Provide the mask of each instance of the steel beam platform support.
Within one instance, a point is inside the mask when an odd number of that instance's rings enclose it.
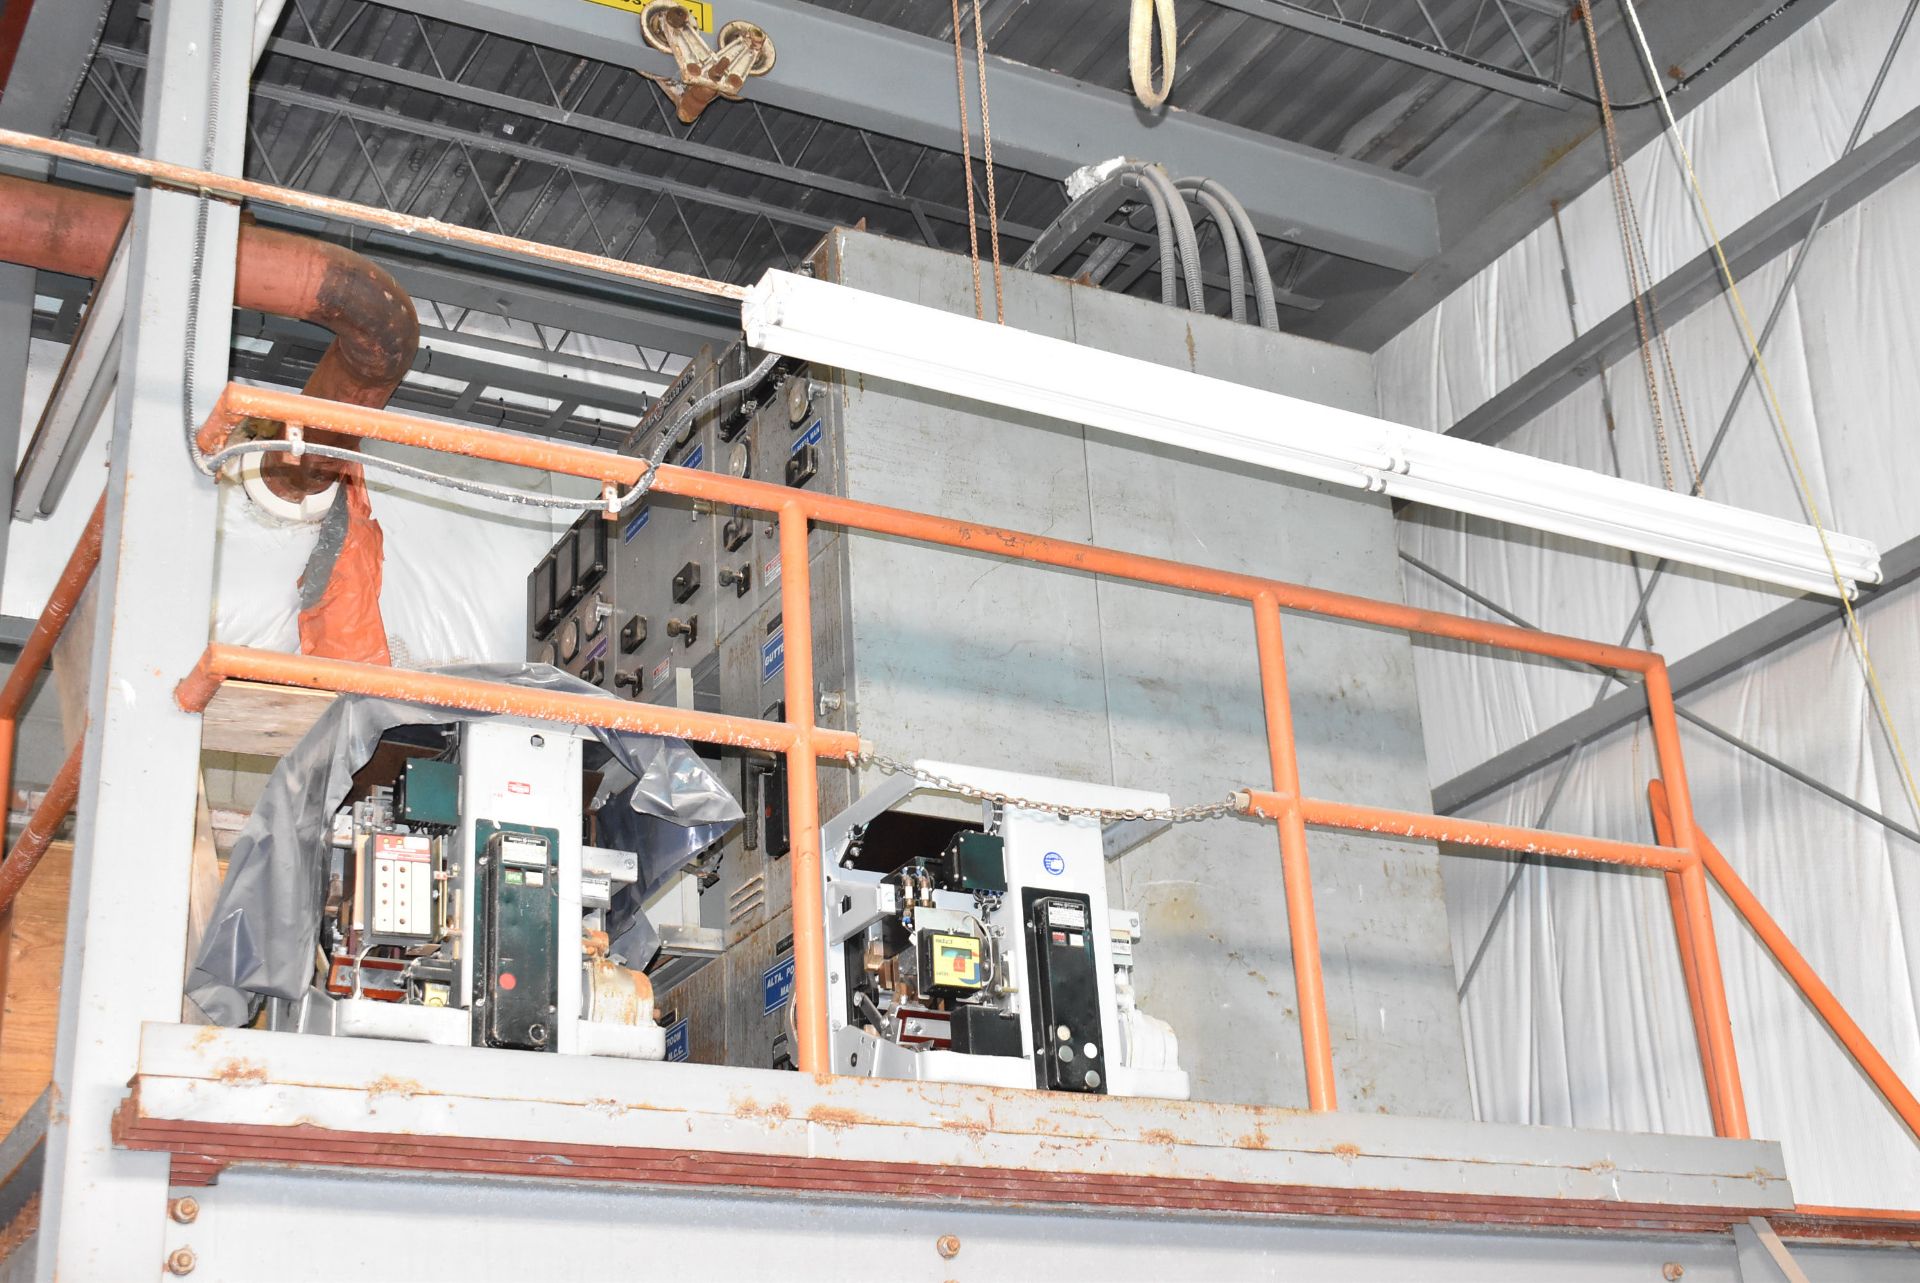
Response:
[[[37,1268],[40,1280],[156,1278],[163,1260],[169,1167],[163,1158],[115,1148],[109,1123],[135,1067],[141,1022],[178,1020],[187,926],[186,858],[193,836],[200,724],[171,699],[170,687],[204,647],[210,614],[216,490],[189,466],[182,427],[183,401],[210,407],[225,380],[238,224],[237,205],[151,187],[134,196],[128,317],[112,440],[97,628],[93,641],[84,770],[77,809],[76,850],[63,970]],[[253,5],[242,0],[171,0],[154,11],[155,73],[146,79],[143,144],[148,156],[237,174],[242,162]],[[195,334],[194,386],[184,386],[189,332]],[[205,229],[203,254],[192,253],[200,218]]]
[[[1177,111],[1150,118],[1130,98],[1004,59],[990,58],[991,96],[1003,103],[994,139],[998,162],[1057,180],[1084,165],[1123,155],[1173,164],[1180,173],[1218,177],[1232,186],[1263,233],[1336,254],[1409,272],[1439,252],[1440,240],[1432,193],[1421,181],[1259,133]],[[768,0],[730,0],[724,17],[759,24],[777,41],[780,58],[768,75],[754,78],[744,91],[748,99],[945,150],[956,144],[956,106],[943,87],[954,79],[950,45],[813,6]],[[643,43],[633,12],[595,4],[554,5],[531,0],[390,0],[390,7],[619,65],[667,73],[670,63]]]
[[[1736,277],[1743,277],[1788,252],[1806,237],[1823,205],[1827,222],[1881,190],[1920,162],[1920,107],[1905,114],[1738,229],[1724,241],[1728,264]],[[1487,444],[1496,443],[1530,422],[1634,350],[1638,343],[1633,302],[1627,303],[1455,423],[1448,434]],[[1662,280],[1650,291],[1659,301],[1662,322],[1669,327],[1725,291],[1718,260],[1707,250]]]
[[[1435,48],[1422,43],[1332,15],[1318,13],[1286,0],[1213,0],[1217,5],[1287,28],[1524,101],[1564,111],[1584,103],[1540,77]]]
[[[1646,716],[1646,695],[1637,687],[1620,690],[1505,751],[1435,787],[1432,802],[1437,814],[1454,814],[1478,800],[1507,787],[1582,745]],[[1701,689],[1764,656],[1842,618],[1837,602],[1809,596],[1799,598],[1670,665],[1670,674],[1676,698]],[[1920,537],[1896,546],[1883,555],[1883,582],[1863,597],[1862,610],[1920,578]]]

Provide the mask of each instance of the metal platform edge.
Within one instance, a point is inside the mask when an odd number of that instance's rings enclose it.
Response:
[[[623,1062],[152,1023],[143,1026],[138,1069],[115,1121],[121,1147],[173,1153],[175,1184],[208,1184],[234,1163],[856,1194],[888,1197],[1457,1222],[1640,1232],[1722,1233],[1751,1214],[1790,1213],[1794,1205],[1777,1144],[1215,1104],[1093,1097],[664,1063]]]

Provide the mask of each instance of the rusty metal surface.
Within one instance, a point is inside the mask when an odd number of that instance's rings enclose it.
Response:
[[[403,233],[459,243],[663,286],[727,298],[743,297],[743,287],[682,273],[446,223],[436,219],[400,214],[377,207],[310,194],[199,169],[8,130],[0,130],[0,148],[29,152],[124,173],[166,187],[221,196],[235,200],[254,200],[367,225],[388,227]]]
[[[852,1194],[888,1198],[1050,1204],[1271,1215],[1359,1218],[1663,1233],[1719,1233],[1746,1219],[1748,1209],[1474,1195],[1459,1195],[1047,1172],[900,1162],[864,1162],[467,1138],[403,1139],[375,1133],[342,1133],[301,1125],[186,1124],[142,1120],[131,1110],[122,1113],[115,1138],[128,1149],[174,1152],[173,1185],[213,1185],[226,1167],[239,1163],[346,1167],[389,1172],[429,1172]]]

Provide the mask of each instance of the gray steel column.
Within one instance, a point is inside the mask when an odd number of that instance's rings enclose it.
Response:
[[[141,189],[135,197],[127,326],[112,441],[104,548],[96,584],[102,599],[94,647],[58,1034],[37,1269],[40,1280],[153,1279],[162,1269],[168,1176],[167,1156],[114,1149],[109,1126],[134,1068],[142,1022],[179,1020],[200,721],[177,708],[171,691],[203,649],[209,632],[216,487],[192,469],[184,442],[186,395],[202,415],[226,378],[238,209],[182,193]],[[253,5],[245,0],[172,0],[156,7],[144,115],[146,155],[235,174],[241,170]],[[197,351],[194,387],[184,387],[190,331]]]

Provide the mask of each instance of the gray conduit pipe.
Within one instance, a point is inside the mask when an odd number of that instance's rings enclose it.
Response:
[[[1258,233],[1244,207],[1233,194],[1217,181],[1209,178],[1185,178],[1176,185],[1182,188],[1206,193],[1218,199],[1226,208],[1239,233],[1248,261],[1259,311],[1261,325],[1268,330],[1278,330],[1277,305],[1271,275]]]
[[[1205,313],[1205,302],[1197,235],[1184,199],[1164,170],[1154,165],[1137,165],[1129,168],[1147,184],[1157,187],[1163,201],[1171,214],[1174,234],[1180,252],[1177,264],[1186,288],[1189,311]],[[1162,280],[1171,280],[1171,273],[1166,270],[1163,257]]]
[[[1166,264],[1177,261],[1178,250],[1174,227],[1168,211],[1168,201],[1159,188],[1137,167],[1129,167],[1123,171],[1145,194],[1153,211],[1156,229],[1159,237],[1162,269],[1160,273],[1162,305],[1177,306],[1177,291],[1175,279],[1171,271],[1166,270]]]
[[[1226,258],[1232,319],[1237,323],[1244,323],[1246,319],[1245,280],[1242,250],[1239,233],[1224,205],[1210,193],[1196,187],[1191,193],[1207,211],[1219,233]]]

